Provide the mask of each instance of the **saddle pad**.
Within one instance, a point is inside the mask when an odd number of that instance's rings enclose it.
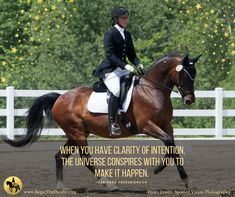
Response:
[[[89,98],[87,105],[88,110],[93,113],[108,113],[107,93],[108,92],[95,92],[93,91]],[[131,101],[132,94],[134,85],[135,77],[133,77],[132,81],[131,86],[128,91],[127,95],[123,103],[123,109],[122,111],[126,112],[128,109],[129,105]]]

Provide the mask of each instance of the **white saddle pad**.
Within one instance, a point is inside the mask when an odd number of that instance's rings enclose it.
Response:
[[[95,92],[93,91],[88,101],[87,107],[90,112],[95,113],[108,113],[107,93],[108,92]],[[132,80],[132,82],[131,86],[128,91],[127,95],[123,103],[123,109],[122,111],[126,112],[128,110],[129,104],[130,104],[133,90],[135,78],[135,75]]]

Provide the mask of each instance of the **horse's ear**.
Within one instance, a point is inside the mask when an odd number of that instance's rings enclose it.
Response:
[[[199,55],[191,60],[195,63],[196,63],[202,55],[201,53],[200,55]]]
[[[189,54],[187,53],[185,57],[183,59],[183,66],[186,66],[188,64],[189,58]]]

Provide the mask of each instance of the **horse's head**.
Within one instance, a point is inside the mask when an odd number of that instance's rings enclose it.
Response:
[[[195,102],[194,86],[194,82],[196,75],[196,71],[195,64],[199,59],[201,57],[201,53],[200,55],[194,58],[189,58],[188,55],[182,58],[182,60],[181,64],[177,65],[175,69],[178,74],[176,85],[182,97],[184,104],[190,105],[191,104]]]

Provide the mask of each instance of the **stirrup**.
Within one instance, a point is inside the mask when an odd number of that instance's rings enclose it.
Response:
[[[110,125],[110,136],[115,135],[113,136],[117,136],[121,135],[121,131],[119,125],[115,123],[114,123]]]

